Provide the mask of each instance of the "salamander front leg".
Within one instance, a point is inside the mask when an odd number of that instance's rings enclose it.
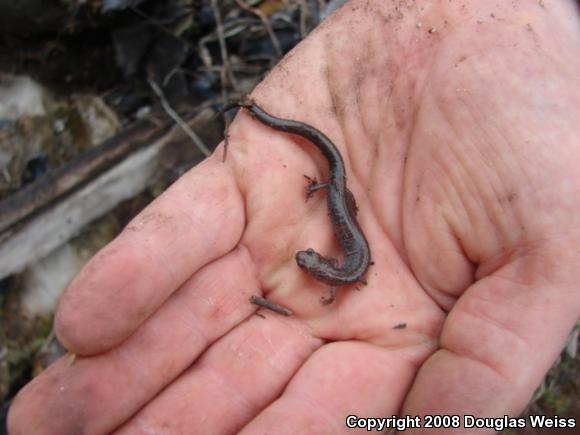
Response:
[[[359,209],[354,196],[351,191],[347,188],[345,192],[345,197],[347,206],[349,210],[355,216],[357,216],[358,212]]]
[[[321,303],[324,305],[328,305],[332,303],[336,298],[336,287],[332,286],[330,290],[330,295],[328,298],[322,297],[321,298]]]
[[[304,176],[309,182],[309,184],[306,189],[306,196],[307,200],[312,197],[315,191],[325,188],[329,187],[329,182],[326,182],[318,183],[316,179],[305,175]]]

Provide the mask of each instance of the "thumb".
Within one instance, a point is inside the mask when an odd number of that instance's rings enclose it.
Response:
[[[550,246],[527,252],[505,265],[494,273],[474,283],[463,295],[452,309],[442,330],[440,349],[429,358],[420,370],[401,413],[410,415],[445,414],[473,415],[477,417],[502,417],[506,414],[516,416],[524,409],[536,388],[564,345],[567,335],[580,314],[580,298],[578,292],[579,272],[576,266],[579,260],[577,251],[552,242]],[[463,424],[456,433],[466,433]]]

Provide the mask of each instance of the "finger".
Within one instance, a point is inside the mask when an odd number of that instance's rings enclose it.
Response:
[[[540,255],[530,254],[506,266],[495,274],[481,280],[471,287],[452,310],[442,332],[441,349],[430,358],[421,369],[403,410],[403,414],[469,414],[478,417],[500,417],[506,414],[516,416],[523,410],[543,377],[563,347],[566,337],[580,313],[580,302],[577,291],[578,273],[571,271],[578,262],[558,249],[553,252],[544,252]],[[465,428],[458,428],[456,433],[465,433]]]
[[[72,352],[83,355],[95,354],[111,348],[125,339],[148,317],[190,276],[204,265],[231,250],[239,240],[244,227],[244,214],[243,201],[227,168],[215,156],[202,163],[180,179],[133,220],[118,237],[96,255],[81,272],[65,292],[56,315],[55,326],[57,334],[62,343]]]
[[[432,349],[432,343],[402,350],[389,350],[373,345],[354,342],[335,342],[321,348],[308,360],[288,386],[282,396],[247,425],[240,433],[245,435],[250,434],[275,433],[280,435],[302,433],[331,434],[352,433],[352,429],[346,426],[347,415],[355,415],[361,417],[393,415],[397,412],[411,384],[420,362]],[[291,417],[291,423],[282,425],[281,422],[286,421]]]
[[[29,434],[107,433],[120,425],[153,397],[184,370],[214,341],[250,315],[256,308],[247,301],[257,287],[249,256],[245,250],[237,250],[205,267],[189,281],[174,295],[122,345],[101,355],[85,358],[79,357],[71,364],[70,356],[61,359],[29,384],[18,394],[10,410],[7,422],[12,435]]]
[[[183,433],[216,434],[234,434],[280,394],[290,378],[321,343],[319,339],[312,337],[296,319],[288,319],[264,310],[265,319],[255,316],[218,341],[200,360],[122,428],[117,434]]]

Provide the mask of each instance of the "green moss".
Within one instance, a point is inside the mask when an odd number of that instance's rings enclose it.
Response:
[[[543,406],[549,412],[555,414],[562,414],[569,410],[573,402],[572,398],[559,392],[548,390],[546,391],[541,399]]]

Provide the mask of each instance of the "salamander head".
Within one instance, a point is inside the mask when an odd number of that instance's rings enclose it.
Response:
[[[319,269],[321,265],[324,262],[320,254],[319,254],[312,249],[308,249],[304,251],[300,251],[296,253],[296,261],[299,267],[304,270],[311,273]]]
[[[338,266],[338,262],[336,259],[323,257],[312,249],[309,249],[305,251],[300,251],[296,253],[296,260],[299,267],[308,274],[321,281],[333,286],[338,285],[342,285],[346,283],[350,283],[350,280],[345,281],[344,273]]]

